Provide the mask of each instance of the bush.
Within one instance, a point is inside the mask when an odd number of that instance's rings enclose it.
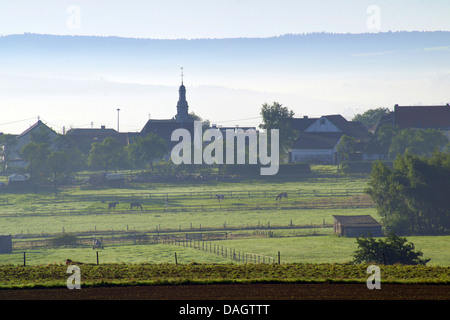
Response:
[[[74,235],[68,234],[66,233],[52,239],[52,244],[55,246],[74,245],[76,245],[78,240],[76,236]]]
[[[400,263],[398,264],[413,265],[424,265],[431,260],[429,259],[421,259],[422,252],[418,251],[414,251],[414,244],[408,243],[406,239],[398,236],[392,233],[391,232],[385,240],[380,239],[377,241],[370,236],[368,237],[357,238],[358,248],[354,254],[354,263],[370,263],[390,265]]]

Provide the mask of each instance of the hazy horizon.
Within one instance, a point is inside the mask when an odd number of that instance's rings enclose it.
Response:
[[[450,10],[449,1],[366,1],[344,0],[340,1],[272,0],[190,1],[133,0],[128,2],[115,1],[47,0],[36,2],[19,0],[0,3],[0,105],[3,111],[0,121],[0,132],[19,134],[36,122],[38,117],[58,132],[74,127],[117,127],[117,108],[119,108],[120,131],[140,132],[148,119],[166,119],[175,116],[180,82],[180,67],[184,68],[184,79],[190,111],[215,124],[227,125],[256,126],[260,123],[260,109],[263,103],[279,102],[295,112],[296,117],[341,114],[348,119],[371,108],[387,107],[392,109],[394,105],[432,105],[449,103],[450,67],[450,21],[446,18]],[[444,31],[442,40],[427,32]],[[151,39],[166,39],[157,43]],[[404,35],[396,38],[396,32]]]

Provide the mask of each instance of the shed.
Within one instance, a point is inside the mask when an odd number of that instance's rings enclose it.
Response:
[[[107,182],[109,186],[114,187],[118,187],[123,186],[125,181],[124,178],[124,174],[107,174],[106,177]]]
[[[7,253],[12,253],[12,246],[11,235],[0,235],[0,254]]]
[[[334,232],[340,236],[353,237],[368,236],[369,234],[373,237],[378,237],[382,236],[382,228],[381,224],[369,215],[346,216],[338,215],[333,215],[334,219]]]

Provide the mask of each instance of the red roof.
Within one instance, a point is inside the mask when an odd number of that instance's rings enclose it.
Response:
[[[395,106],[395,125],[402,129],[411,127],[416,128],[425,128],[446,129],[450,129],[450,106],[448,103],[447,105],[437,106]]]

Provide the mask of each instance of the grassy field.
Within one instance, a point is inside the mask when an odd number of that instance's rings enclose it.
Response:
[[[107,246],[102,250],[94,250],[90,247],[85,246],[58,248],[41,248],[22,250],[15,250],[13,254],[6,254],[0,255],[0,265],[10,264],[15,265],[23,265],[23,252],[25,251],[27,265],[43,265],[55,263],[57,264],[64,263],[66,259],[88,263],[96,263],[97,251],[99,258],[99,263],[164,263],[175,264],[175,252],[178,264],[188,264],[193,262],[202,263],[238,263],[222,256],[192,248],[163,244],[143,245],[118,244],[113,246]],[[309,236],[277,238],[260,238],[236,240],[212,241],[218,246],[223,246],[240,252],[253,253],[274,257],[277,263],[279,251],[281,263],[347,263],[353,259],[353,253],[357,246],[355,239],[349,238],[340,238],[333,235]],[[450,266],[450,251],[448,247],[450,236],[437,236],[435,237],[407,237],[408,241],[413,242],[418,250],[422,251],[425,258],[430,258],[429,266]]]
[[[189,233],[227,232],[227,240],[214,240],[215,244],[234,249],[238,251],[276,257],[280,251],[282,263],[345,263],[351,261],[356,245],[356,239],[335,237],[332,232],[333,215],[368,214],[380,221],[374,206],[366,206],[369,199],[362,193],[368,180],[364,177],[338,175],[331,169],[326,175],[315,174],[297,181],[254,180],[232,183],[210,181],[206,183],[161,183],[129,184],[124,188],[109,188],[93,189],[86,186],[81,186],[62,189],[57,198],[51,193],[0,193],[0,234],[22,235],[13,239],[15,246],[32,241],[49,239],[64,233],[73,233],[80,237],[131,237],[136,234],[156,235],[171,232],[182,237]],[[231,263],[230,259],[195,249],[163,244],[122,242],[116,241],[99,251],[100,263],[138,263],[173,264],[175,252],[179,263],[186,264],[193,262],[227,264]],[[0,265],[22,265],[25,250],[27,265],[59,264],[69,259],[91,263],[96,263],[96,252],[88,244],[69,247],[27,247],[14,250],[12,254],[0,254]],[[450,236],[438,237],[408,237],[423,253],[425,258],[431,258],[430,266],[450,266]],[[139,201],[145,210],[129,210],[130,201]],[[283,191],[288,191],[289,198],[276,201],[274,196]],[[108,204],[111,200],[120,202],[114,210],[108,210]],[[214,194],[225,194],[225,200],[219,203]],[[270,234],[257,234],[255,230],[270,231]]]
[[[197,264],[193,263],[180,265],[156,264],[115,264],[93,265],[81,265],[80,270],[82,286],[127,285],[189,284],[234,283],[261,283],[286,282],[291,283],[312,282],[321,283],[325,282],[346,283],[365,283],[367,279],[367,265],[327,264],[251,264],[243,265],[221,264]],[[68,277],[66,265],[53,265],[24,267],[6,266],[0,266],[0,288],[66,287]],[[380,266],[382,283],[446,284],[450,284],[449,267],[399,266]]]

